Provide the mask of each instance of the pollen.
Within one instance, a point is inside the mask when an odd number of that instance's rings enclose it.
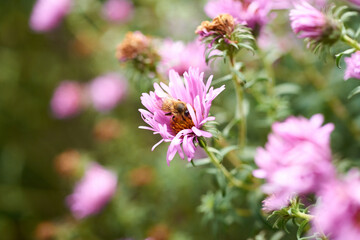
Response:
[[[173,117],[170,122],[170,126],[174,132],[176,134],[182,130],[186,129],[190,129],[194,126],[195,126],[191,118],[192,117],[184,117],[178,116],[180,117]]]

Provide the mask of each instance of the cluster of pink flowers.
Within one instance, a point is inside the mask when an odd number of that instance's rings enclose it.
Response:
[[[79,83],[71,81],[64,81],[56,88],[51,101],[51,108],[55,117],[60,119],[72,117],[76,115],[91,103],[97,111],[102,112],[110,111],[112,109],[125,98],[127,91],[127,82],[124,77],[114,73],[110,73],[105,75],[97,77],[87,85],[83,85]]]
[[[117,184],[117,178],[116,174],[104,168],[98,164],[94,163],[87,168],[83,178],[76,184],[74,191],[71,195],[67,197],[66,201],[74,216],[79,219],[98,213],[109,201],[116,192]]]
[[[147,110],[139,109],[143,120],[150,126],[144,126],[139,128],[154,131],[154,134],[160,134],[162,138],[158,143],[153,146],[152,150],[162,142],[171,142],[167,154],[167,163],[169,164],[177,152],[183,160],[186,156],[189,161],[193,159],[195,154],[196,146],[199,137],[211,137],[212,134],[201,129],[206,122],[216,119],[208,114],[213,100],[225,89],[225,86],[215,89],[211,87],[212,77],[211,75],[205,85],[203,78],[204,73],[200,73],[199,69],[189,68],[188,72],[184,73],[182,79],[175,70],[170,70],[169,75],[169,85],[154,83],[155,92],[143,93],[140,100]],[[185,123],[178,124],[174,127],[171,123],[172,116],[163,110],[163,102],[169,99],[172,99],[183,102],[186,106],[188,112]]]
[[[128,0],[108,0],[103,6],[103,10],[102,8],[104,18],[110,22],[119,23],[124,23],[128,21],[132,18],[134,9],[132,2]]]
[[[51,30],[57,27],[60,23],[64,16],[70,11],[71,7],[72,0],[38,0],[35,5],[32,12],[30,19],[30,27],[35,31],[42,32],[46,32]]]
[[[357,51],[350,56],[352,57],[348,57],[344,59],[346,63],[347,67],[345,72],[344,79],[346,80],[350,78],[355,78],[360,79],[360,51]]]
[[[180,41],[175,42],[167,38],[160,47],[158,51],[159,55],[161,56],[161,60],[158,66],[158,70],[162,73],[167,75],[170,69],[173,69],[181,75],[187,70],[188,70],[190,66],[200,68],[198,69],[202,72],[208,69],[207,65],[206,65],[204,53],[205,49],[204,45],[197,40],[186,44]]]
[[[267,182],[263,187],[264,192],[274,196],[266,200],[265,207],[269,210],[279,209],[285,206],[289,199],[297,195],[312,193],[319,191],[324,183],[334,178],[335,171],[331,162],[330,135],[334,128],[333,124],[329,123],[323,126],[323,116],[319,114],[315,114],[310,120],[302,117],[289,117],[286,121],[279,123],[274,123],[272,127],[273,133],[269,135],[265,148],[258,148],[255,158],[255,162],[260,168],[254,171],[254,176],[261,178],[265,178]]]

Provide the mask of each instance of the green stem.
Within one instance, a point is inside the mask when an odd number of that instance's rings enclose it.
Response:
[[[214,166],[220,170],[231,184],[236,187],[241,188],[249,189],[249,186],[245,185],[240,181],[233,176],[219,161],[213,152],[209,151],[209,150],[204,139],[199,139],[199,143],[201,147],[202,147],[209,157]]]
[[[309,214],[303,213],[299,211],[293,213],[294,215],[295,216],[303,219],[309,221],[313,219],[314,217],[314,216]]]
[[[349,37],[348,35],[344,34],[341,36],[341,40],[353,48],[358,49],[356,50],[360,51],[360,44],[355,40]]]
[[[234,71],[238,71],[235,68],[235,63],[234,58],[232,55],[230,58],[230,63],[231,71],[233,72],[233,76],[232,78],[234,85],[237,98],[237,106],[239,110],[240,118],[240,122],[238,123],[239,137],[239,144],[240,150],[243,150],[246,140],[246,118],[245,114],[243,101],[244,99],[243,85],[243,81],[239,79],[237,75]]]

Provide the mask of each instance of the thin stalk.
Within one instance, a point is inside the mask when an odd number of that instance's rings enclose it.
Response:
[[[348,35],[344,34],[341,36],[341,40],[353,48],[358,49],[356,50],[360,51],[360,44],[355,40],[349,37]]]
[[[235,65],[234,58],[232,55],[230,58],[230,63],[231,71],[233,72],[233,76],[232,78],[234,85],[237,98],[237,106],[239,110],[240,118],[240,122],[238,123],[239,137],[239,146],[242,151],[244,147],[246,142],[246,133],[247,129],[246,122],[246,118],[245,114],[243,101],[244,99],[244,95],[242,83],[243,83],[242,80],[238,79],[238,78],[237,74],[232,71],[235,71]]]
[[[234,186],[240,188],[247,189],[251,189],[249,186],[245,185],[239,180],[234,177],[219,161],[213,152],[209,151],[209,150],[204,140],[199,140],[200,146],[202,147],[209,157],[214,166],[220,170],[228,181]]]
[[[301,218],[308,221],[312,220],[314,217],[314,216],[309,214],[303,213],[299,211],[295,212],[293,212],[293,215],[297,217]]]

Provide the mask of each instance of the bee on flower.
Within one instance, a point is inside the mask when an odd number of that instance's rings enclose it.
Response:
[[[155,83],[154,86],[155,91],[150,91],[150,93],[143,93],[140,100],[146,109],[139,110],[143,119],[149,126],[141,126],[140,128],[154,131],[154,134],[160,134],[162,138],[158,143],[153,146],[152,150],[162,142],[171,142],[167,152],[167,163],[169,164],[177,152],[183,160],[186,156],[189,162],[194,158],[199,136],[209,138],[212,134],[202,129],[205,123],[216,119],[212,116],[208,116],[213,100],[225,89],[224,85],[219,88],[211,88],[212,76],[208,77],[208,82],[204,83],[203,78],[204,73],[196,69],[190,67],[188,71],[183,74],[183,79],[175,70],[170,70],[169,75],[169,85],[162,83]]]

